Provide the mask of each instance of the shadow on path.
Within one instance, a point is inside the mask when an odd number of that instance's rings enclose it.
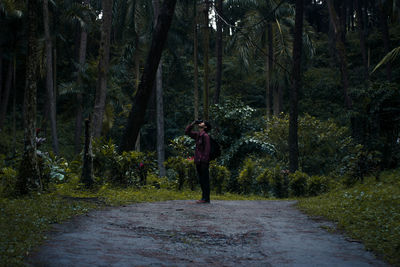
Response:
[[[33,266],[116,266],[120,267],[131,266],[352,266],[388,266],[363,249],[363,244],[347,241],[342,235],[328,233],[324,228],[332,226],[327,222],[313,220],[293,207],[294,201],[214,201],[210,204],[194,204],[193,200],[134,204],[128,206],[99,211],[94,211],[85,216],[77,217],[67,223],[56,226],[48,241],[27,259],[27,264]]]

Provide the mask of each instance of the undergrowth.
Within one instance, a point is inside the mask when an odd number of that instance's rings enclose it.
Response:
[[[149,186],[140,189],[134,188],[112,188],[104,186],[95,190],[83,190],[74,184],[60,184],[52,193],[46,194],[36,194],[24,198],[14,199],[0,198],[0,266],[24,266],[24,259],[47,238],[46,234],[51,230],[51,225],[55,223],[60,223],[74,216],[86,213],[93,209],[100,209],[106,206],[114,206],[123,205],[140,202],[148,202],[172,200],[199,199],[201,195],[199,191],[160,189]],[[257,196],[244,196],[228,193],[223,195],[211,195],[211,200],[248,200],[265,199]]]
[[[322,216],[337,223],[339,230],[343,230],[354,239],[362,241],[367,250],[373,251],[377,255],[384,258],[388,262],[396,266],[400,266],[400,170],[396,171],[386,172],[381,175],[380,181],[376,181],[374,177],[368,178],[363,183],[359,183],[350,188],[344,188],[338,189],[324,195],[312,198],[306,198],[299,201],[299,207],[310,215]]]

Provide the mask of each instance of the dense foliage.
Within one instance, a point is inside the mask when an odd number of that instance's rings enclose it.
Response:
[[[289,173],[289,112],[291,105],[289,96],[294,84],[292,71],[295,18],[295,1],[226,0],[218,13],[210,0],[210,25],[206,28],[201,18],[204,1],[178,1],[161,62],[162,72],[156,79],[162,89],[163,111],[157,110],[160,97],[153,93],[147,106],[135,151],[120,152],[123,136],[134,100],[139,98],[138,90],[155,29],[155,1],[128,0],[39,1],[1,0],[0,7],[0,191],[2,213],[11,216],[6,206],[26,203],[36,210],[33,200],[19,198],[22,191],[33,195],[63,191],[86,194],[82,181],[84,155],[93,160],[93,182],[91,194],[104,194],[118,204],[128,200],[137,201],[142,191],[149,194],[142,200],[161,199],[151,194],[174,190],[176,198],[197,194],[197,178],[193,159],[194,141],[184,135],[184,127],[196,118],[209,119],[214,127],[211,134],[222,146],[222,155],[209,166],[212,189],[221,197],[229,192],[279,198],[316,196],[334,190],[326,196],[309,200],[331,205],[324,215],[337,220],[352,220],[340,223],[358,236],[365,230],[375,240],[361,239],[397,265],[398,246],[379,245],[377,240],[386,241],[389,236],[373,233],[379,223],[371,219],[371,212],[376,212],[389,230],[394,228],[382,203],[395,204],[397,191],[386,186],[389,180],[396,184],[397,171],[386,181],[380,181],[381,172],[400,168],[400,79],[399,56],[400,25],[399,0],[367,1],[304,1],[305,15],[302,39],[301,86],[298,97],[298,172]],[[28,143],[36,143],[35,153],[28,154],[38,172],[24,177],[24,155],[34,147]],[[103,117],[101,127],[85,134],[83,120]],[[352,207],[358,208],[374,226],[355,223]],[[104,3],[112,3],[110,32],[105,32]],[[51,195],[42,197],[37,201],[55,201],[54,207],[43,203],[53,213],[64,200]],[[86,205],[73,203],[68,205],[65,217],[86,210]],[[32,245],[17,250],[7,245],[2,251],[20,258]],[[161,116],[164,121],[164,144],[157,144]],[[111,43],[108,63],[104,61],[104,41],[108,37]],[[92,150],[85,154],[83,150],[95,132],[102,136],[94,138]],[[156,151],[165,147],[165,162],[157,162]],[[35,217],[32,231],[43,231]],[[166,167],[166,177],[160,177],[160,166]],[[50,221],[59,221],[52,215],[40,215]],[[212,51],[220,45],[223,49],[222,55]],[[31,178],[36,186],[23,185]],[[346,185],[346,193],[334,189]],[[373,210],[371,200],[379,200]],[[377,180],[364,181],[370,175]],[[217,33],[219,27],[223,28],[221,37]],[[328,3],[333,3],[333,9],[328,10]]]

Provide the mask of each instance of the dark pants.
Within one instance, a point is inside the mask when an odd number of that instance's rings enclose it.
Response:
[[[197,166],[196,167],[202,192],[202,200],[204,200],[208,202],[210,201],[210,191],[209,172],[209,164],[207,163],[199,163],[195,165]]]

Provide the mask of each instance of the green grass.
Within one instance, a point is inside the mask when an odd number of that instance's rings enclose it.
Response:
[[[341,188],[321,196],[299,200],[299,207],[306,212],[312,215],[321,216],[338,223],[338,230],[344,230],[350,237],[363,242],[367,250],[371,250],[377,255],[393,265],[400,266],[400,170],[383,173],[378,183],[374,178],[367,178],[363,184],[360,183],[351,188]]]
[[[105,186],[94,191],[87,191],[79,189],[76,183],[58,185],[51,194],[36,194],[25,198],[13,199],[0,198],[0,266],[23,266],[23,260],[27,256],[47,238],[46,234],[54,223],[60,223],[74,216],[86,213],[93,209],[100,209],[106,206],[114,206],[123,205],[140,202],[148,202],[172,200],[200,199],[200,192],[187,190],[179,191],[164,189],[156,189],[153,187],[148,187],[140,189],[131,188],[123,189],[109,188]],[[211,199],[214,200],[218,199],[225,200],[253,200],[266,199],[256,196],[242,196],[233,194],[217,195],[212,194]]]

